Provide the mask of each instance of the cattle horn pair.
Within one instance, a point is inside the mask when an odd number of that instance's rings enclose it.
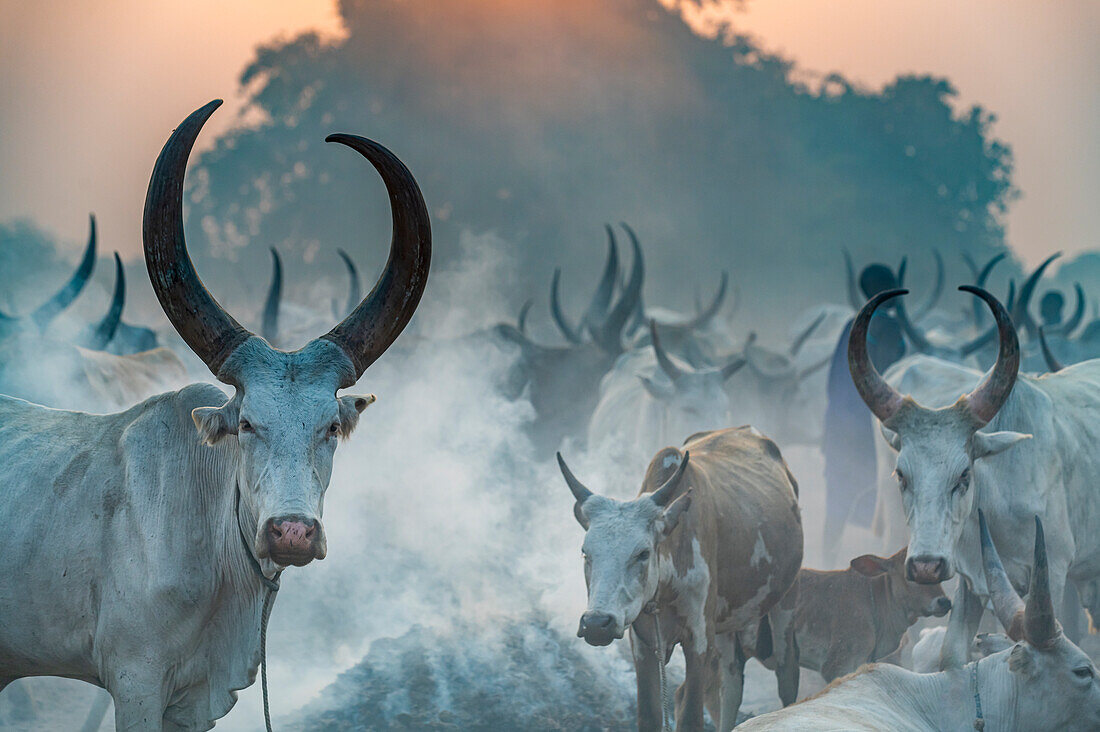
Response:
[[[670,502],[689,462],[690,452],[685,451],[680,462],[675,471],[661,486],[648,495],[660,507],[666,507]],[[593,492],[577,479],[566,463],[560,452],[556,453],[558,465],[567,484],[575,499],[577,508],[582,505],[593,496]]]
[[[664,349],[659,337],[656,320],[650,319],[649,324],[651,342],[659,367],[674,385],[691,374],[676,364]],[[723,380],[728,379],[745,365],[746,359],[740,356],[734,356],[725,364],[718,369]]]
[[[1036,648],[1048,648],[1061,634],[1061,629],[1055,617],[1049,582],[1049,571],[1043,526],[1040,517],[1035,517],[1034,563],[1026,603],[1019,597],[1008,578],[995,546],[992,541],[983,512],[979,509],[978,513],[983,563],[988,586],[996,615],[1010,638],[1015,641],[1025,640]]]
[[[1020,358],[1019,342],[1010,315],[995,297],[981,288],[965,285],[958,290],[969,292],[984,300],[993,313],[999,337],[999,350],[997,360],[992,370],[975,389],[963,398],[974,420],[984,426],[991,420],[1010,395],[1018,374]],[[905,403],[905,398],[884,380],[871,361],[867,346],[867,332],[874,312],[883,303],[901,295],[907,294],[908,290],[891,290],[876,295],[859,311],[850,334],[848,353],[850,371],[857,391],[874,415],[887,427]]]
[[[172,134],[155,163],[145,204],[143,232],[145,255],[151,283],[166,314],[181,337],[218,378],[233,384],[231,375],[219,373],[229,356],[252,335],[220,306],[200,281],[187,251],[182,219],[184,174],[190,151],[204,123],[222,102],[216,99],[191,114]],[[390,199],[393,232],[389,258],[375,287],[343,321],[322,337],[338,346],[350,358],[356,378],[341,384],[342,389],[349,386],[386,350],[409,322],[424,291],[430,263],[431,247],[430,221],[427,208],[415,179],[402,162],[384,147],[366,138],[336,133],[325,140],[346,145],[367,158],[382,177]]]

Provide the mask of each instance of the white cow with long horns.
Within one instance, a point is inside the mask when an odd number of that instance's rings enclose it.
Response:
[[[849,366],[858,392],[879,421],[892,448],[897,452],[895,472],[910,534],[907,565],[910,579],[924,583],[939,583],[957,574],[962,576],[953,606],[941,662],[943,669],[965,661],[989,592],[982,572],[977,513],[983,510],[1016,587],[1027,586],[1030,548],[1027,538],[1032,517],[1037,515],[1052,529],[1050,546],[1051,584],[1059,613],[1066,581],[1084,584],[1100,575],[1100,516],[1097,512],[1095,476],[1100,475],[1100,360],[1084,362],[1054,374],[1038,377],[1018,373],[1020,354],[1015,328],[1005,308],[987,291],[966,285],[960,289],[978,295],[991,308],[998,328],[999,350],[996,364],[984,378],[977,370],[966,370],[976,387],[949,406],[929,409],[897,391],[909,378],[938,371],[960,372],[964,367],[927,357],[891,369],[887,380],[876,371],[867,354],[866,333],[875,308],[906,291],[893,289],[873,297],[858,314],[849,343]]]
[[[221,102],[213,101],[192,114],[171,134],[154,167],[145,207],[143,245],[152,285],[166,314],[186,343],[235,394],[230,398],[212,385],[193,385],[152,398],[120,414],[96,415],[47,409],[17,399],[0,398],[0,518],[7,528],[0,537],[0,688],[21,676],[54,675],[83,680],[106,688],[115,700],[117,730],[208,729],[234,705],[236,691],[253,683],[260,658],[261,617],[280,570],[324,557],[327,551],[321,514],[338,438],[347,437],[374,396],[337,395],[338,390],[353,386],[368,366],[384,352],[411,319],[425,287],[431,252],[429,214],[414,178],[394,155],[371,140],[346,134],[328,137],[364,155],[379,172],[388,190],[393,216],[393,238],[388,263],[376,287],[342,323],[296,352],[278,351],[240,326],[203,287],[187,254],[182,221],[183,176],[188,156],[202,126]]]

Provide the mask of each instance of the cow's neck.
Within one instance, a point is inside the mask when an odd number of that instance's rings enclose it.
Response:
[[[203,612],[208,619],[203,631],[204,651],[197,652],[192,662],[197,664],[187,680],[196,685],[192,693],[208,695],[212,723],[230,710],[236,701],[234,691],[245,688],[253,682],[259,663],[259,639],[262,604],[267,590],[254,568],[247,544],[242,538],[242,527],[250,545],[257,521],[242,497],[238,510],[237,491],[240,470],[239,449],[235,439],[227,438],[217,447],[201,446],[201,462],[205,464],[198,481],[201,485],[199,502],[209,507],[212,531],[209,561],[213,579]],[[269,576],[274,573],[272,564],[266,560],[260,564]]]
[[[875,646],[870,660],[874,661],[893,653],[899,645],[902,636],[911,624],[908,611],[901,603],[891,602],[890,579],[886,574],[868,578],[875,635]]]
[[[980,699],[985,730],[1016,729],[1015,699],[1018,691],[1015,678],[1007,668],[1008,652],[1004,651],[983,660],[978,666],[976,700],[973,671],[974,664],[937,673],[919,674],[901,672],[900,676],[893,673],[886,677],[878,690],[895,705],[900,704],[910,708],[910,718],[927,720],[931,729],[973,730],[977,712],[977,699]]]

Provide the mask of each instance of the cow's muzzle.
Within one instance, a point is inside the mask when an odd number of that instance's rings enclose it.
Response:
[[[612,641],[623,637],[623,632],[611,614],[593,611],[588,611],[582,615],[577,633],[578,637],[582,638],[589,644],[595,646],[608,646]]]
[[[263,535],[267,556],[275,563],[284,566],[303,566],[315,559],[323,559],[326,553],[323,527],[319,521],[299,515],[290,515],[268,519],[265,525]]]
[[[911,581],[921,584],[935,584],[945,581],[950,578],[946,558],[927,555],[908,557],[906,564],[907,578]]]

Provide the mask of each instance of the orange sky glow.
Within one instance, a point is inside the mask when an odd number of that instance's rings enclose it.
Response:
[[[219,95],[230,110],[215,117],[200,144],[239,121],[237,77],[259,43],[313,29],[335,38],[343,32],[334,0],[197,0],[176,4],[113,0],[94,3],[0,0],[0,199],[0,220],[26,216],[77,246],[84,235],[88,210],[98,213],[103,246],[133,258],[139,254],[141,211],[150,165],[171,128],[197,104]],[[1082,0],[1043,5],[1026,0],[976,0],[963,4],[941,0],[847,0],[843,4],[821,0],[752,0],[745,5],[719,0],[685,1],[683,10],[690,23],[705,33],[715,19],[726,19],[773,50],[795,59],[806,79],[836,70],[868,88],[877,88],[899,73],[918,72],[948,76],[960,90],[960,104],[979,103],[999,116],[994,132],[1013,146],[1016,160],[1015,180],[1024,196],[1012,205],[1008,219],[1008,243],[1032,264],[1058,248],[1069,254],[1094,247],[1100,217],[1094,202],[1100,198],[1100,140],[1095,131],[1100,112],[1100,45],[1100,4]],[[682,0],[653,0],[672,8]]]

